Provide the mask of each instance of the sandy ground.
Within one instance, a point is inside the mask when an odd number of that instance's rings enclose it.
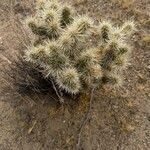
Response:
[[[67,0],[75,6],[79,13],[86,13],[96,20],[109,19],[117,23],[122,23],[122,21],[133,18],[136,22],[137,26],[137,31],[131,39],[133,50],[129,68],[124,73],[125,81],[123,87],[118,89],[103,89],[95,93],[92,107],[92,111],[90,115],[90,119],[84,128],[81,138],[81,144],[80,149],[85,150],[150,150],[150,50],[150,0],[72,0],[71,2]],[[50,94],[43,95],[39,94],[35,94],[23,96],[17,93],[9,80],[6,79],[4,73],[0,71],[0,150],[74,150],[76,147],[78,132],[81,122],[86,110],[89,100],[87,95],[83,94],[75,101],[67,97],[64,107],[61,106],[53,100]],[[21,49],[25,49],[29,42],[28,41],[31,36],[29,32],[23,27],[22,23],[26,17],[34,12],[34,2],[31,0],[14,1],[16,0],[0,0],[0,68],[4,69],[12,63],[13,59]]]

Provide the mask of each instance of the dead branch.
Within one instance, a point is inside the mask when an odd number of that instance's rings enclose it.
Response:
[[[60,95],[52,79],[51,80],[51,82],[54,90],[55,90],[57,97],[58,95],[59,101],[62,105],[64,103],[64,99],[62,98],[61,93]]]
[[[81,149],[80,148],[81,142],[81,135],[84,128],[84,127],[89,119],[90,114],[92,106],[93,98],[93,96],[95,88],[93,88],[92,87],[91,92],[90,98],[89,105],[86,112],[82,122],[80,126],[77,140],[77,150]]]

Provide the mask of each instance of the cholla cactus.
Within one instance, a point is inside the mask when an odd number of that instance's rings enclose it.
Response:
[[[31,29],[33,33],[39,37],[42,37],[43,41],[36,45],[31,46],[26,52],[25,57],[26,61],[34,64],[41,67],[43,71],[43,76],[46,78],[53,78],[60,89],[72,94],[78,93],[86,87],[95,86],[102,86],[109,83],[115,85],[121,84],[121,80],[120,76],[122,71],[125,67],[128,61],[128,55],[130,52],[130,48],[127,44],[127,39],[135,29],[134,23],[130,21],[125,22],[122,26],[115,26],[108,21],[104,21],[99,23],[99,25],[95,25],[93,20],[92,20],[87,16],[81,16],[76,14],[73,8],[69,5],[60,3],[56,1],[50,0],[45,0],[45,1],[37,3],[37,11],[35,16],[28,19],[28,25]],[[98,37],[100,38],[98,42],[93,47],[89,47],[88,44],[93,35],[92,32],[93,30],[97,31]]]
[[[79,75],[76,69],[74,68],[63,68],[65,69],[61,72],[62,73],[58,75],[56,81],[59,87],[65,90],[66,90],[66,92],[74,94],[78,93],[81,87],[80,82]]]

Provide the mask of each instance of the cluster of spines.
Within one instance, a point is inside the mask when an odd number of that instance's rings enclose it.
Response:
[[[57,76],[56,82],[60,88],[65,90],[66,92],[74,94],[78,93],[81,88],[80,80],[79,75],[79,74],[75,68],[65,68],[58,77]]]
[[[61,29],[68,25],[69,24],[73,21],[74,12],[72,8],[71,10],[71,6],[67,5],[60,5],[62,4],[58,2],[53,0],[49,0],[51,1],[44,1],[38,2],[37,12],[35,13],[38,13],[34,16],[36,17],[32,17],[26,20],[28,25],[31,29],[33,33],[39,36],[43,36],[48,38],[51,39],[58,39],[58,38],[60,35]]]
[[[101,37],[105,43],[105,47],[103,51],[103,53],[101,57],[100,64],[102,68],[103,75],[103,79],[104,83],[110,83],[118,85],[121,83],[122,83],[121,80],[120,76],[119,76],[123,68],[127,65],[129,55],[131,51],[130,45],[129,47],[126,43],[126,38],[130,36],[133,31],[135,30],[135,26],[133,22],[134,21],[126,21],[121,27],[115,26],[114,26],[108,22],[104,22],[100,25],[101,29]]]
[[[74,59],[73,60],[80,55],[81,51],[81,49],[76,46],[81,45],[82,45],[83,42],[85,42],[86,37],[88,34],[89,29],[88,31],[89,27],[90,28],[92,24],[90,19],[89,18],[84,16],[82,16],[74,18],[74,20],[71,25],[66,28],[66,29],[62,34],[59,40],[60,47],[70,59]]]
[[[81,77],[83,81],[87,83],[91,83],[94,78],[100,78],[102,74],[101,70],[101,66],[99,64],[98,58],[96,53],[93,52],[96,51],[92,48],[90,49],[89,49],[85,51],[83,51],[76,62],[76,67],[81,74]]]
[[[97,85],[106,83],[119,84],[120,82],[119,74],[118,70],[120,70],[125,66],[126,62],[127,55],[130,51],[129,46],[124,42],[125,38],[129,36],[132,32],[134,28],[134,24],[131,20],[127,22],[120,27],[116,27],[112,25],[109,21],[105,21],[101,22],[99,26],[95,26],[93,22],[89,17],[85,16],[75,16],[75,13],[71,6],[66,4],[61,6],[59,2],[51,0],[47,1],[39,4],[37,11],[37,15],[29,20],[28,19],[28,24],[34,34],[47,37],[41,44],[35,46],[30,48],[26,53],[26,60],[31,62],[40,66],[44,69],[44,73],[45,77],[53,77],[60,88],[60,89],[64,90],[69,93],[74,94],[78,93],[84,83],[90,86],[94,83],[98,82]],[[94,48],[90,48],[82,47],[82,44],[87,41],[89,34],[93,26],[100,35],[100,44]]]

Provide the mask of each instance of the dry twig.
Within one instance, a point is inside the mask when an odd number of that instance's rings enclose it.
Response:
[[[36,120],[32,123],[34,124],[30,127],[32,128],[29,128],[28,133],[29,135],[31,133],[35,126],[37,122],[37,120]]]
[[[64,102],[64,100],[59,93],[53,81],[53,79],[51,79],[51,82],[54,90],[55,90],[57,97],[58,95],[59,101],[62,105]]]
[[[92,88],[91,91],[90,99],[88,109],[87,107],[87,111],[80,126],[79,131],[77,142],[77,150],[81,149],[80,148],[81,140],[81,135],[84,128],[84,127],[89,119],[89,117],[91,110],[92,106],[93,96],[95,88]]]

